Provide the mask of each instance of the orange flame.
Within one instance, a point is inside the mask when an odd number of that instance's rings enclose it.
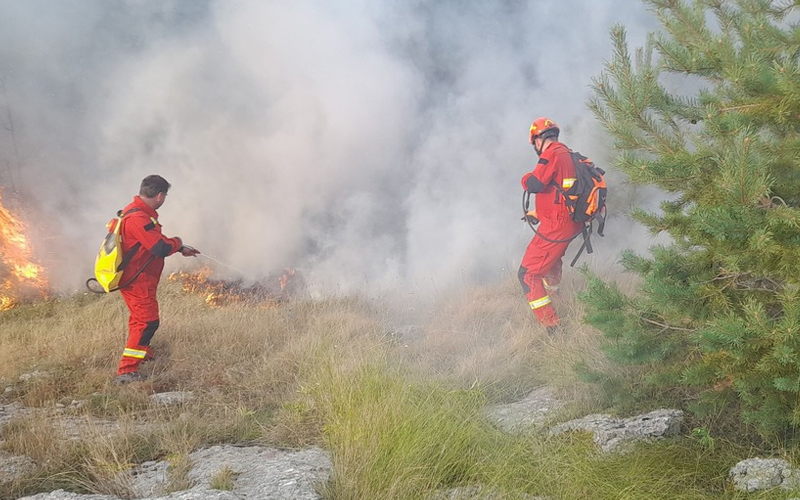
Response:
[[[184,292],[205,295],[205,301],[209,306],[218,307],[230,304],[243,302],[268,306],[274,306],[279,302],[286,299],[294,290],[288,287],[296,272],[292,269],[288,269],[279,277],[272,277],[247,287],[240,281],[230,281],[210,278],[213,272],[209,267],[203,267],[193,272],[181,271],[169,274],[169,280],[173,282],[181,282]]]
[[[210,281],[209,277],[212,273],[211,269],[206,266],[192,273],[185,271],[176,272],[169,275],[169,281],[180,281],[184,292],[196,294],[205,295],[205,302],[211,306],[220,306],[224,303],[240,301],[240,298],[234,293],[225,293],[225,283],[221,281]]]
[[[48,283],[44,275],[44,270],[38,265],[31,261],[32,249],[25,235],[25,225],[2,205],[2,201],[0,197],[0,311],[8,310],[17,305],[25,298],[34,294],[43,297],[47,296]]]

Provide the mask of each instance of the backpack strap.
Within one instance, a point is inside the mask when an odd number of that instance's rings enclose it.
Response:
[[[603,209],[596,214],[595,218],[598,222],[598,228],[597,232],[601,237],[605,235],[603,234],[606,217],[604,206]]]
[[[123,255],[123,259],[117,269],[118,272],[124,270],[130,262],[141,246],[141,242],[136,242],[127,253]],[[117,215],[121,218],[119,224],[121,225],[124,218],[130,214],[135,212],[142,211],[138,208],[133,208],[125,212],[119,211]]]
[[[576,176],[572,179],[572,183],[566,188],[554,179],[550,183],[557,191],[556,200],[558,200],[558,195],[560,195],[564,200],[565,205],[573,211],[576,209],[576,203],[566,192],[575,185],[586,181],[581,178],[581,172],[578,166],[579,158],[586,158],[579,153],[571,150],[569,151],[570,158],[573,164],[573,168]]]
[[[582,230],[582,233],[584,241],[576,255],[571,262],[570,267],[574,267],[574,266],[585,249],[589,255],[594,252],[591,243],[590,238],[592,231],[591,224],[585,224]]]
[[[123,218],[128,215],[135,212],[141,211],[141,209],[135,207],[123,213],[121,210],[118,213],[119,216]]]
[[[137,243],[133,245],[129,251],[125,254],[117,269],[118,272],[125,269],[141,246],[141,242],[137,242]]]

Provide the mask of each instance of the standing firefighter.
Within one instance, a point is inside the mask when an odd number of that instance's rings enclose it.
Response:
[[[540,224],[523,257],[519,271],[519,279],[533,312],[550,335],[557,331],[560,320],[552,305],[550,293],[558,289],[562,272],[562,259],[572,239],[582,232],[583,224],[574,221],[559,187],[566,192],[576,181],[576,172],[570,150],[563,144],[558,142],[559,128],[551,119],[539,118],[532,123],[530,130],[530,141],[540,158],[532,172],[526,174],[521,181],[523,188],[529,193],[535,193],[535,211],[529,215],[539,220]]]
[[[179,237],[169,238],[163,235],[156,210],[162,206],[171,185],[160,175],[150,175],[143,179],[138,196],[122,210],[121,229],[122,251],[128,261],[120,280],[124,285],[119,289],[130,312],[128,339],[119,364],[115,383],[125,383],[142,380],[146,377],[137,370],[141,362],[152,359],[150,343],[159,325],[159,311],[157,299],[157,288],[164,265],[164,258],[178,252],[185,256],[196,256],[198,251],[183,244]]]

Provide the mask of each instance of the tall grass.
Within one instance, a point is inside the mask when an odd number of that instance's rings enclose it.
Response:
[[[481,445],[488,436],[479,416],[485,398],[477,391],[458,391],[450,394],[440,387],[410,381],[407,377],[387,371],[385,367],[365,365],[350,373],[344,372],[333,365],[321,368],[312,394],[324,423],[323,434],[332,452],[336,473],[331,487],[337,498],[420,498],[433,488],[468,480],[476,475]]]
[[[483,415],[486,399],[483,391],[458,389],[425,379],[383,359],[383,361],[346,370],[334,362],[320,366],[305,394],[312,401],[308,404],[324,423],[322,430],[327,448],[331,450],[335,473],[325,490],[326,498],[341,500],[380,498],[399,500],[433,498],[432,492],[479,485],[489,498],[530,498],[534,495],[568,499],[686,499],[745,498],[744,494],[733,494],[726,478],[731,456],[741,456],[747,451],[724,441],[712,451],[689,439],[664,444],[646,445],[627,455],[603,455],[598,453],[588,435],[558,437],[509,435],[497,430]],[[774,491],[760,498],[779,498]]]
[[[643,447],[626,456],[600,457],[586,437],[547,438],[541,435],[519,436],[502,433],[483,417],[486,405],[515,400],[541,384],[554,386],[569,403],[565,416],[597,410],[605,397],[579,381],[574,365],[605,366],[597,334],[579,323],[580,305],[569,298],[580,284],[580,276],[568,275],[557,304],[566,326],[563,336],[549,339],[535,322],[513,279],[499,286],[470,288],[417,312],[414,327],[398,335],[402,305],[348,296],[323,300],[300,299],[280,304],[237,304],[210,308],[202,296],[185,293],[177,283],[164,282],[160,294],[162,325],[152,342],[158,359],[144,367],[149,381],[119,388],[111,383],[124,338],[126,311],[119,297],[81,295],[23,306],[0,314],[0,387],[14,387],[4,402],[16,400],[38,410],[35,415],[14,421],[2,428],[3,450],[33,457],[39,469],[14,482],[0,484],[0,499],[54,489],[131,496],[130,484],[118,473],[147,460],[170,460],[171,490],[187,486],[185,457],[195,448],[222,443],[243,443],[295,447],[320,444],[331,452],[335,473],[323,488],[325,499],[420,499],[456,487],[476,487],[499,498],[528,498],[532,495],[569,499],[667,498],[742,498],[727,487],[725,475],[734,458],[748,452],[719,438],[713,451],[689,438],[664,446]],[[196,399],[180,408],[159,408],[147,398],[152,392],[193,390]],[[68,416],[82,430],[78,439],[67,439],[63,422]],[[218,487],[235,488],[235,476],[217,480]],[[39,371],[39,375],[22,382],[18,376]],[[777,498],[768,493],[747,498]],[[68,407],[54,414],[56,405]]]

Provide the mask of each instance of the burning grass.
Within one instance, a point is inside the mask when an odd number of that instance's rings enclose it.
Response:
[[[232,280],[212,277],[214,272],[210,267],[203,267],[194,271],[181,271],[170,274],[168,280],[180,283],[185,292],[204,296],[206,304],[217,307],[238,303],[254,304],[264,306],[274,306],[285,301],[303,289],[302,279],[296,269],[286,268],[281,275],[273,275],[253,283],[247,283],[242,279]]]
[[[21,219],[3,206],[0,196],[0,311],[8,310],[25,301],[47,297],[49,287],[43,268],[31,260],[33,252],[29,241],[25,234],[25,225]]]

